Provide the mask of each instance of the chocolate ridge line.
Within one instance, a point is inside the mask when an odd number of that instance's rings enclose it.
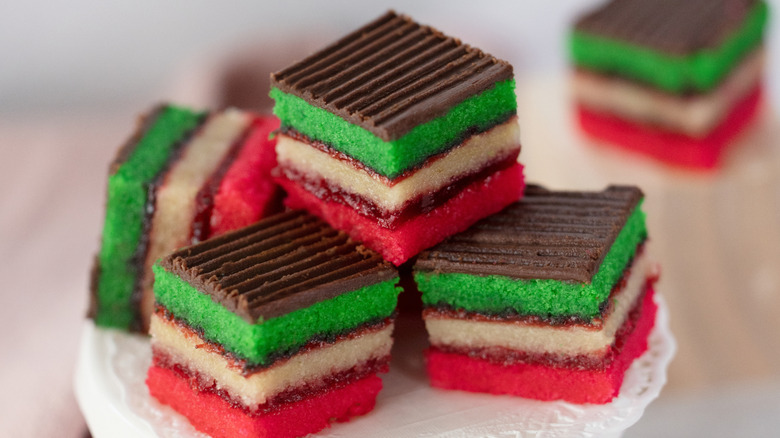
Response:
[[[430,349],[448,353],[459,354],[488,361],[492,363],[511,366],[519,363],[540,364],[562,368],[598,370],[606,369],[621,352],[626,338],[634,329],[642,314],[645,309],[643,304],[647,295],[651,289],[646,285],[644,291],[638,296],[637,301],[630,311],[626,319],[616,333],[615,341],[609,348],[602,357],[593,357],[589,355],[578,355],[570,356],[545,352],[537,354],[500,347],[495,347],[472,349],[443,345],[432,345]]]
[[[465,188],[476,181],[484,179],[497,172],[508,168],[516,163],[519,152],[519,146],[516,151],[500,157],[475,171],[460,175],[448,184],[433,193],[423,193],[408,201],[399,209],[388,211],[361,195],[344,191],[336,184],[321,178],[313,179],[295,169],[280,166],[279,171],[285,178],[299,185],[318,198],[326,202],[334,202],[349,206],[362,215],[375,220],[381,226],[388,229],[395,229],[408,220],[422,214],[428,213],[457,195]]]
[[[251,132],[255,128],[254,124],[250,123],[241,135],[235,140],[221,160],[219,164],[200,189],[195,197],[195,212],[191,226],[190,244],[195,244],[205,240],[211,235],[211,218],[214,207],[214,199],[225,176],[237,158]]]
[[[496,275],[525,279],[550,279],[589,282],[602,262],[616,238],[643,197],[642,192],[637,187],[623,186],[611,186],[600,192],[554,192],[534,185],[528,186],[522,200],[513,204],[497,214],[485,219],[469,229],[420,254],[414,269],[422,271],[453,272],[480,275]]]
[[[269,217],[245,228],[175,252],[161,260],[162,268],[175,275],[246,321],[252,323],[260,319],[270,319],[352,291],[397,277],[397,272],[376,253],[349,239],[345,233],[332,229],[322,220],[299,211]]]
[[[636,45],[650,47],[670,54],[684,55],[719,46],[730,34],[739,29],[752,8],[760,2],[753,0],[658,0],[654,1],[636,0],[621,0],[611,2],[581,17],[574,25],[575,30],[599,36],[620,40]]]
[[[304,344],[295,348],[278,351],[267,356],[265,364],[253,363],[247,359],[227,349],[222,345],[207,338],[202,329],[191,325],[185,320],[177,317],[162,304],[155,303],[155,314],[166,322],[175,324],[180,331],[197,336],[199,340],[204,343],[202,348],[207,348],[212,352],[222,356],[231,363],[231,367],[239,369],[242,375],[246,377],[273,367],[286,360],[294,356],[331,345],[337,342],[358,337],[364,333],[380,331],[395,321],[395,313],[389,317],[370,320],[353,327],[331,334],[322,334],[312,337]]]
[[[136,272],[133,290],[130,298],[131,306],[134,315],[131,324],[130,331],[144,331],[143,323],[140,309],[143,293],[142,287],[144,274],[143,269],[148,252],[151,237],[153,217],[155,213],[156,199],[157,192],[162,185],[166,176],[171,168],[181,157],[184,151],[204,125],[209,117],[209,113],[204,113],[200,117],[196,127],[180,138],[172,148],[165,164],[158,173],[147,186],[147,196],[142,224],[142,230],[136,251],[130,262]]]
[[[444,115],[448,109],[469,97],[485,91],[496,83],[513,77],[512,66],[437,30],[417,23],[406,16],[397,14],[391,10],[370,23],[347,35],[324,49],[285,69],[271,74],[271,86],[301,98],[316,107],[322,108],[341,117],[349,122],[362,127],[386,142],[398,139],[415,127]]]
[[[444,146],[444,149],[426,158],[421,162],[402,172],[393,178],[387,176],[379,173],[359,160],[338,150],[332,145],[320,140],[315,140],[289,126],[281,126],[277,133],[285,135],[293,139],[307,144],[322,152],[326,153],[333,158],[347,163],[356,169],[366,172],[374,178],[389,186],[391,186],[412,175],[420,169],[426,167],[432,162],[445,156],[453,149],[457,147],[473,136],[486,133],[494,128],[509,122],[513,119],[517,120],[517,115],[516,111],[512,111],[496,119],[490,124],[483,129],[474,126],[463,132],[452,141]]]

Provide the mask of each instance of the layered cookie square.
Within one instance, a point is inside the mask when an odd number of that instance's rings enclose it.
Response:
[[[612,186],[600,192],[574,192],[550,191],[537,186],[528,186],[524,199],[420,254],[414,268],[415,279],[422,294],[423,314],[431,345],[426,354],[427,368],[432,386],[440,388],[513,395],[542,400],[563,400],[576,403],[607,403],[618,394],[626,368],[647,349],[647,337],[654,324],[656,311],[652,286],[657,272],[643,250],[647,235],[640,190],[634,187]]]
[[[231,108],[210,114],[172,105],[162,105],[153,110],[140,121],[136,132],[119,151],[109,170],[105,219],[100,248],[93,269],[90,314],[98,326],[146,331],[154,300],[152,290],[153,276],[151,266],[159,258],[176,249],[249,224],[281,207],[277,186],[271,178],[271,171],[276,165],[274,143],[268,136],[278,127],[278,120],[272,117],[261,117]]]
[[[301,211],[291,211],[265,218],[256,224],[175,252],[154,266],[156,307],[151,323],[153,362],[146,381],[152,396],[185,416],[195,428],[214,437],[256,436],[261,437],[298,437],[319,431],[334,421],[343,421],[370,411],[383,384],[377,374],[388,370],[392,341],[393,319],[399,291],[397,270],[379,256],[317,218]]]
[[[613,0],[580,18],[576,23],[570,39],[572,60],[575,67],[572,86],[580,124],[585,132],[598,139],[630,149],[669,163],[694,168],[711,168],[717,165],[724,149],[754,117],[759,105],[764,64],[763,36],[767,21],[768,7],[763,0]]]
[[[512,203],[522,195],[523,181],[522,168],[517,159],[520,149],[513,70],[509,64],[395,12],[388,13],[311,56],[271,76],[274,112],[282,121],[277,145],[279,182],[288,192],[287,206],[306,209],[380,253],[396,266],[422,250]]]

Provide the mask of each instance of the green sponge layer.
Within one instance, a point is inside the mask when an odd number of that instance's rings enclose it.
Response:
[[[327,338],[347,332],[362,325],[390,317],[395,310],[398,296],[401,289],[396,287],[397,278],[362,288],[290,313],[253,324],[247,322],[193,287],[177,276],[165,270],[158,264],[153,267],[155,278],[154,288],[156,300],[176,317],[202,333],[204,339],[220,344],[225,350],[248,361],[250,365],[267,366],[277,358],[293,354],[313,338]]]
[[[483,131],[507,119],[516,113],[515,79],[498,82],[495,86],[456,105],[446,114],[427,123],[419,125],[397,140],[384,141],[364,128],[357,126],[326,110],[312,105],[301,98],[272,87],[270,94],[275,101],[274,113],[281,120],[282,128],[292,128],[314,140],[322,142],[359,161],[379,174],[392,179],[421,164],[429,157],[442,152],[458,144],[464,136]]]
[[[705,92],[717,86],[744,56],[761,44],[768,17],[768,8],[765,2],[759,2],[749,13],[742,26],[731,35],[717,48],[704,50],[685,56],[668,55],[651,49],[579,31],[575,31],[570,38],[570,49],[574,64],[580,67],[608,74],[615,74],[649,84],[671,93],[680,94],[688,92]]]
[[[98,277],[96,285],[96,307],[93,311],[96,324],[102,326],[129,329],[136,315],[131,298],[135,288],[139,265],[133,261],[143,232],[144,213],[147,200],[148,186],[165,166],[180,140],[197,126],[203,114],[172,106],[165,106],[161,110],[137,143],[129,156],[108,179],[106,210],[101,249],[98,255]]]
[[[637,246],[645,240],[647,235],[644,214],[638,205],[611,247],[590,284],[543,279],[531,280],[520,280],[497,275],[479,276],[460,273],[449,273],[415,272],[415,278],[425,306],[445,306],[490,315],[511,314],[540,316],[545,319],[554,319],[575,317],[582,320],[591,320],[600,316],[603,304],[608,298],[613,287],[621,277],[626,267],[635,254]]]

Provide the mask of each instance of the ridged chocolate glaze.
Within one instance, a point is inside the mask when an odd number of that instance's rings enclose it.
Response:
[[[589,283],[627,220],[644,195],[638,188],[627,186],[611,186],[600,192],[574,192],[550,191],[538,186],[529,185],[523,199],[500,212],[483,220],[465,231],[420,254],[414,270],[481,275],[499,275],[519,279],[545,279]]]
[[[408,17],[389,11],[374,21],[348,35],[322,50],[289,67],[271,75],[271,86],[302,98],[312,105],[322,108],[366,129],[385,141],[398,139],[416,126],[444,115],[453,106],[494,86],[497,82],[512,78],[513,72],[511,65],[429,27],[418,24]]]
[[[397,277],[397,271],[376,253],[349,239],[347,235],[332,228],[323,221],[302,211],[291,211],[268,217],[251,226],[206,241],[178,251],[162,259],[161,263],[164,269],[177,275],[197,289],[250,323],[283,315],[361,288]]]
[[[576,30],[658,50],[670,54],[683,55],[718,46],[733,32],[740,27],[751,8],[756,5],[757,0],[614,0],[582,17],[575,24]]]

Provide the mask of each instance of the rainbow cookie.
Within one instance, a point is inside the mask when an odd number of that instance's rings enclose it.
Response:
[[[154,266],[156,307],[151,323],[153,362],[146,381],[152,396],[186,416],[196,429],[215,437],[254,436],[261,437],[294,437],[316,432],[332,423],[370,412],[383,383],[376,373],[387,371],[392,343],[393,318],[399,292],[397,271],[382,258],[315,217],[299,210],[271,216],[253,225],[175,252]]]
[[[523,180],[522,167],[516,162],[520,149],[512,66],[404,16],[390,12],[311,56],[271,76],[271,95],[275,100],[274,112],[282,122],[277,144],[279,183],[288,191],[287,206],[306,209],[380,253],[386,259],[397,265],[419,252],[513,202],[522,195]]]
[[[758,109],[764,65],[763,36],[769,9],[763,0],[614,0],[578,19],[570,39],[571,56],[575,69],[572,88],[577,105],[579,122],[585,132],[596,138],[651,156],[668,163],[694,168],[711,168],[717,166],[724,149],[752,120]]]
[[[618,394],[626,368],[647,349],[647,337],[654,324],[656,307],[653,300],[654,268],[643,251],[646,234],[644,215],[641,210],[642,194],[638,188],[613,186],[601,192],[556,192],[529,185],[522,200],[438,245],[421,253],[414,268],[415,279],[422,294],[423,314],[431,345],[426,354],[428,371],[432,385],[441,388],[514,395],[541,400],[564,400],[576,403],[607,403]]]
[[[119,151],[109,171],[105,220],[101,245],[93,271],[90,314],[99,326],[146,331],[153,308],[152,275],[151,267],[155,260],[176,249],[251,223],[278,208],[278,190],[270,175],[271,169],[276,165],[273,142],[268,139],[270,133],[278,127],[278,120],[270,117],[259,117],[234,109],[209,114],[171,105],[161,105],[142,119],[135,134]]]

